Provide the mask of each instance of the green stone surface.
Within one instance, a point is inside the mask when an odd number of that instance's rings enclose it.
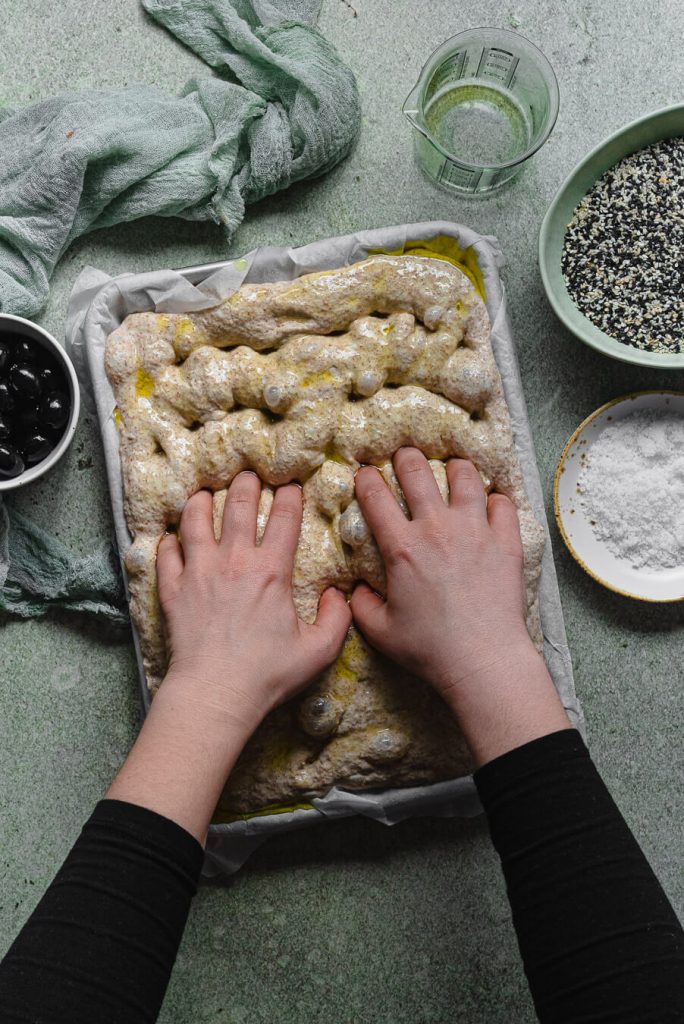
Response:
[[[93,234],[72,246],[57,271],[42,324],[61,338],[69,290],[82,266],[90,263],[111,273],[196,264],[243,253],[260,244],[288,245],[375,226],[439,218],[460,221],[498,237],[507,257],[506,283],[549,515],[553,471],[566,439],[584,417],[607,399],[642,388],[684,388],[684,373],[657,373],[610,360],[576,342],[555,320],[543,295],[535,256],[540,220],[557,187],[583,154],[614,129],[649,111],[679,100],[684,8],[673,0],[607,2],[523,0],[514,3],[392,0],[324,0],[320,26],[358,75],[364,111],[361,139],[350,159],[324,177],[254,206],[230,245],[218,227],[154,219]],[[272,841],[227,887],[202,889],[194,904],[161,1018],[165,1024],[527,1024],[535,1019],[518,955],[498,863],[482,821],[417,820],[392,828],[356,819]],[[131,640],[73,616],[56,615],[42,621],[3,620],[0,643],[0,956],[26,919],[125,755],[138,725],[137,679]],[[659,607],[634,603],[601,589],[571,560],[553,526],[553,542],[578,692],[584,705],[591,748],[603,775],[676,907],[682,908],[681,681],[684,604]],[[487,200],[454,199],[425,180],[412,164],[410,129],[399,110],[429,53],[448,36],[479,24],[513,27],[539,45],[557,71],[561,92],[561,115],[548,143],[514,183]],[[1,1],[0,105],[24,105],[61,89],[151,83],[174,93],[194,74],[210,73],[191,54],[148,20],[135,0]],[[84,414],[73,446],[56,471],[11,500],[76,550],[84,553],[112,532],[99,437],[91,415]]]

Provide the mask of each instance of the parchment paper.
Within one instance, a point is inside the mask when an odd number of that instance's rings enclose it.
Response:
[[[116,534],[122,560],[132,540],[124,518],[118,432],[113,416],[115,400],[104,370],[105,339],[130,313],[152,310],[163,314],[204,310],[230,296],[243,282],[258,283],[295,278],[306,273],[348,265],[366,258],[370,249],[402,250],[407,240],[429,240],[443,234],[455,238],[463,249],[473,247],[484,281],[486,303],[492,325],[492,344],[501,375],[529,500],[547,536],[540,583],[540,606],[546,663],[572,723],[583,731],[583,716],[575,691],[541,487],[500,271],[504,259],[495,238],[480,235],[465,226],[444,222],[427,222],[368,231],[316,242],[299,248],[260,247],[239,259],[180,271],[164,270],[141,274],[125,274],[114,278],[87,266],[76,281],[70,300],[66,328],[67,344],[84,387],[86,402],[89,392],[94,402],[101,430]],[[333,788],[323,797],[311,797],[312,809],[258,816],[210,827],[203,878],[214,879],[236,872],[253,850],[268,837],[326,820],[360,814],[390,825],[413,816],[471,816],[482,811],[471,777],[416,788],[357,792]],[[144,709],[150,705],[138,638],[134,631]]]

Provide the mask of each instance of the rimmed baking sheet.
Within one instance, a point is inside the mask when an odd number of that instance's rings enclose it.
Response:
[[[115,528],[121,559],[132,541],[124,518],[118,430],[114,418],[115,400],[104,370],[104,349],[107,336],[132,312],[180,313],[207,309],[228,297],[242,284],[294,279],[304,274],[353,264],[378,251],[440,256],[460,265],[484,297],[492,325],[492,346],[501,375],[528,497],[537,518],[547,532],[540,584],[540,604],[545,660],[572,723],[583,730],[583,716],[575,691],[543,498],[504,292],[498,271],[504,260],[496,241],[459,224],[437,221],[382,228],[315,242],[298,248],[261,247],[238,259],[176,271],[163,270],[140,274],[126,274],[113,278],[88,266],[77,279],[70,300],[66,326],[67,343],[81,378],[93,395],[102,436]],[[311,797],[304,806],[242,818],[210,827],[203,875],[207,880],[229,875],[238,869],[254,849],[271,836],[331,819],[360,814],[390,825],[413,816],[471,816],[481,811],[472,778],[463,778],[420,787],[375,791],[351,792],[335,787],[322,797]],[[138,637],[133,629],[144,708],[150,705]]]

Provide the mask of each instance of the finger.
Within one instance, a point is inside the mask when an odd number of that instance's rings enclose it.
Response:
[[[488,522],[506,551],[522,557],[523,552],[519,521],[516,507],[508,497],[498,493],[493,493],[488,496],[487,508]]]
[[[309,634],[317,649],[318,659],[317,672],[334,661],[340,653],[348,630],[352,620],[350,608],[342,592],[330,586],[322,595],[320,599],[317,617],[313,625],[309,627]]]
[[[383,639],[386,635],[386,619],[387,613],[386,602],[365,583],[360,582],[353,591],[350,604],[354,620],[368,641],[375,647],[381,647]]]
[[[444,506],[435,477],[425,456],[416,448],[406,447],[398,450],[393,457],[393,463],[396,474],[404,494],[412,519],[416,519]]]
[[[473,463],[465,459],[451,459],[447,464],[447,475],[450,492],[450,507],[482,521],[486,520],[487,498],[483,482]]]
[[[158,546],[156,564],[158,590],[161,596],[171,588],[183,572],[184,564],[180,545],[175,533],[169,533],[162,537]]]
[[[321,596],[316,620],[312,625],[301,624],[311,653],[309,664],[311,677],[333,663],[340,653],[351,622],[351,612],[343,594],[331,586]]]
[[[213,530],[213,499],[210,492],[203,490],[197,492],[188,499],[182,513],[180,523],[180,540],[182,545],[185,562],[191,564],[195,558],[216,548],[216,543]]]
[[[254,546],[256,542],[257,512],[261,489],[261,482],[255,473],[247,471],[238,474],[233,480],[227,492],[224,508],[221,537],[221,545],[249,545]]]
[[[291,573],[300,532],[302,516],[302,492],[300,487],[295,484],[289,484],[276,489],[260,548],[265,551],[270,550],[278,555],[278,558],[283,560],[283,568]]]
[[[383,556],[395,545],[407,524],[406,517],[377,469],[369,466],[356,471],[355,486],[356,498],[367,523]]]

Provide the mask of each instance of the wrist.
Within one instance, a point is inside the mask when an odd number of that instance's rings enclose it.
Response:
[[[503,655],[470,676],[461,680],[443,696],[457,718],[472,754],[475,765],[479,767],[513,749],[549,733],[571,728],[571,724],[542,657],[530,640],[508,648]]]
[[[223,707],[217,696],[198,691],[196,682],[170,672],[157,693],[134,746],[106,796],[144,806],[174,821],[204,843],[209,822],[230,772],[259,721],[258,714],[249,714],[243,709]]]
[[[467,658],[454,656],[440,674],[438,683],[433,682],[445,701],[457,716],[460,711],[461,705],[468,702],[472,695],[499,689],[518,678],[524,679],[535,673],[546,672],[545,664],[525,629],[521,634],[482,643],[480,653]]]
[[[169,712],[184,721],[190,721],[213,732],[242,734],[246,743],[271,708],[265,707],[255,698],[256,688],[246,677],[227,677],[224,660],[219,673],[216,666],[196,662],[189,666],[177,663],[171,665],[154,700],[154,704],[161,702]]]

